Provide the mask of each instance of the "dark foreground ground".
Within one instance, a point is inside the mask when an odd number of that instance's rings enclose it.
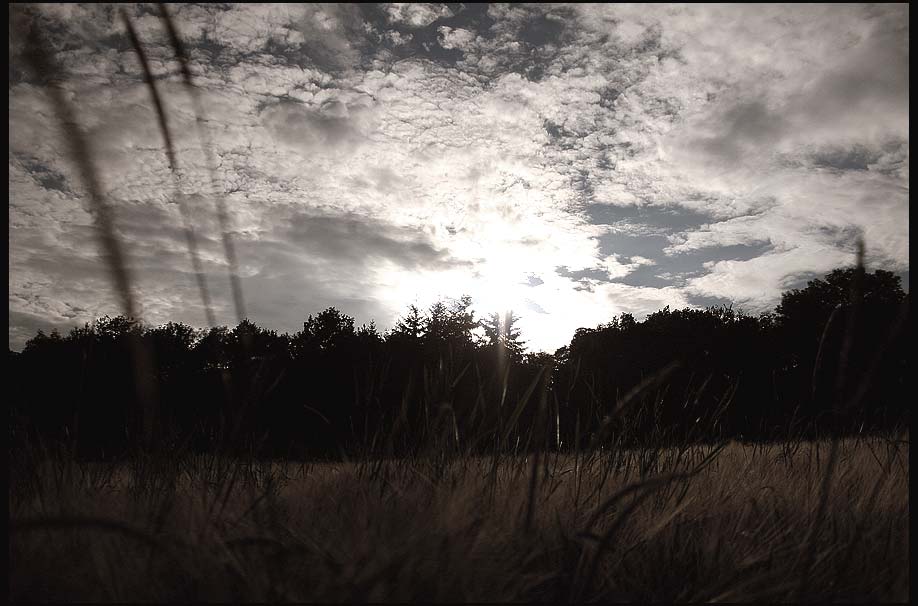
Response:
[[[831,442],[798,442],[765,446],[731,443],[719,451],[710,446],[683,449],[610,451],[507,458],[438,458],[333,464],[257,463],[203,456],[155,463],[107,464],[67,463],[65,458],[20,456],[11,468],[9,596],[15,602],[237,601],[356,602],[416,601],[479,602],[539,601],[904,602],[908,600],[908,434],[841,440],[834,455]]]

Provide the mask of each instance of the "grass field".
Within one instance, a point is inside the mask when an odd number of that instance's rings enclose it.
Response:
[[[9,599],[14,602],[553,602],[907,602],[909,598],[908,433],[827,441],[635,449],[608,448],[592,451],[480,457],[441,454],[407,459],[320,463],[231,459],[215,455],[139,455],[125,463],[79,462],[67,450],[32,444],[11,449],[9,504]],[[47,93],[84,187],[99,243],[124,315],[134,319],[138,306],[114,219],[87,136],[81,130],[68,95],[53,85]],[[200,100],[185,51],[164,6],[160,11],[194,109],[208,176],[220,191]],[[126,11],[121,17],[143,68],[177,191],[179,175],[166,118],[144,51]],[[214,200],[238,320],[246,317],[226,206],[219,194]],[[189,257],[210,327],[215,325],[190,215],[180,207]],[[29,68],[44,79],[59,73],[51,48],[35,30],[27,38]],[[154,441],[152,406],[143,412],[144,446]],[[145,353],[138,344],[131,353],[141,379]],[[520,400],[512,427],[527,398]],[[863,271],[863,244],[857,261]]]
[[[829,442],[696,446],[683,449],[607,450],[584,454],[547,454],[501,458],[442,457],[343,463],[311,463],[234,461],[207,455],[124,465],[75,462],[40,451],[18,459],[11,468],[10,515],[10,598],[16,602],[235,601],[361,602],[412,601],[465,602],[566,601],[770,601],[904,602],[908,600],[908,435],[841,440],[833,458]]]

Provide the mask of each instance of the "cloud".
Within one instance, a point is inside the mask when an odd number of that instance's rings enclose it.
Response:
[[[773,252],[745,261],[720,261],[711,263],[707,274],[689,281],[685,292],[702,297],[713,297],[740,304],[747,312],[757,313],[770,310],[780,301],[780,291],[799,286],[800,276],[816,274],[820,275],[851,262],[851,256],[833,248],[815,244],[791,250]]]
[[[437,3],[389,3],[384,5],[384,9],[390,23],[404,24],[415,28],[426,27],[435,21],[440,18],[452,16],[452,12],[445,5]]]
[[[613,280],[624,277],[631,273],[642,266],[656,265],[656,262],[651,259],[637,255],[631,256],[628,263],[622,263],[618,255],[613,254],[603,259],[602,266],[608,275],[608,279]]]
[[[453,28],[446,26],[442,26],[438,28],[439,42],[442,47],[448,49],[465,49],[471,42],[475,40],[475,34],[468,30],[460,28]]]
[[[320,216],[301,214],[289,219],[288,241],[333,263],[365,265],[373,265],[375,259],[385,259],[408,269],[422,267],[435,268],[452,264],[446,251],[436,248],[425,235],[414,230],[380,223],[369,218],[355,215],[335,216]]]
[[[357,123],[347,105],[339,101],[332,100],[322,104],[319,108],[313,109],[299,103],[282,102],[267,108],[261,114],[264,125],[276,140],[298,151],[306,158],[317,150],[337,149],[344,153],[352,153],[364,138]]]
[[[601,323],[624,311],[637,315],[711,299],[729,299],[764,310],[794,281],[852,261],[856,236],[865,236],[870,266],[908,272],[908,5],[779,6],[703,5],[389,5],[370,8],[353,5],[176,5],[171,8],[193,59],[218,176],[214,192],[195,125],[196,118],[156,12],[142,5],[127,7],[149,51],[174,130],[181,172],[177,184],[168,168],[150,100],[115,7],[108,5],[36,5],[17,8],[10,43],[10,346],[44,319],[62,325],[117,311],[83,198],[83,185],[68,156],[43,81],[23,69],[21,32],[38,25],[67,77],[60,82],[92,144],[94,158],[123,235],[145,314],[152,321],[204,321],[174,200],[180,195],[192,210],[220,321],[233,321],[226,267],[214,214],[214,195],[226,198],[250,312],[257,322],[281,330],[298,330],[304,316],[330,304],[386,328],[409,302],[425,307],[439,297],[471,293],[480,314],[515,309],[531,347],[553,349],[568,342],[576,327]]]

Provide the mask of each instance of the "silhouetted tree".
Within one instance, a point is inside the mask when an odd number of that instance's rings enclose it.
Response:
[[[525,350],[525,345],[520,336],[520,329],[514,325],[520,320],[512,311],[508,311],[501,317],[498,313],[493,313],[485,320],[480,323],[485,333],[488,346],[498,351],[500,356],[515,362],[521,361]]]
[[[253,452],[266,456],[340,456],[341,452],[407,455],[433,447],[484,450],[493,448],[582,447],[601,439],[636,444],[731,438],[785,439],[805,431],[830,431],[890,427],[908,420],[908,299],[895,275],[881,270],[859,276],[854,269],[842,269],[785,294],[776,310],[756,317],[730,307],[662,309],[639,321],[626,312],[594,328],[580,328],[556,354],[527,353],[513,313],[476,322],[470,296],[435,302],[424,315],[414,306],[383,336],[372,322],[355,329],[353,318],[332,307],[307,318],[300,332],[280,335],[247,319],[231,329],[223,326],[201,331],[177,322],[150,328],[125,317],[104,317],[62,335],[38,331],[19,355],[11,351],[7,368],[12,371],[11,433],[20,444],[28,436],[74,444],[82,456],[118,456],[139,440],[132,342],[139,339],[155,362],[153,377],[161,413],[161,440],[186,444],[197,451]]]
[[[414,305],[410,305],[407,314],[403,317],[398,319],[392,331],[392,336],[403,337],[413,341],[420,340],[424,333],[424,319],[419,309]]]
[[[800,408],[811,417],[845,408],[848,400],[860,390],[869,390],[870,408],[878,414],[886,414],[889,407],[900,410],[902,406],[896,403],[902,388],[901,379],[905,374],[904,323],[899,326],[899,335],[891,335],[899,319],[907,316],[906,294],[902,291],[900,278],[893,273],[883,270],[862,273],[858,282],[857,268],[835,269],[822,279],[810,280],[805,288],[785,292],[774,314],[776,329],[781,342],[781,361],[788,387],[796,393]],[[872,376],[868,376],[871,366],[877,367]]]
[[[307,351],[311,348],[324,352],[332,349],[336,346],[342,344],[354,335],[354,319],[334,308],[330,307],[315,316],[309,315],[303,326],[303,330],[292,337],[298,353]]]

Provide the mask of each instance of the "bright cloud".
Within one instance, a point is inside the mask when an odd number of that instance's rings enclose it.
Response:
[[[118,310],[99,251],[83,185],[64,144],[44,79],[27,70],[23,33],[34,27],[42,30],[64,75],[58,80],[85,130],[131,264],[146,320],[203,323],[204,317],[187,253],[176,196],[186,201],[193,215],[219,321],[232,324],[234,315],[213,196],[222,195],[230,209],[249,317],[281,332],[298,330],[305,316],[329,305],[386,328],[412,303],[425,307],[438,298],[470,293],[480,314],[513,309],[531,348],[552,350],[568,343],[576,327],[597,325],[624,311],[640,317],[659,308],[732,301],[759,312],[800,281],[852,261],[856,236],[866,237],[869,265],[908,273],[908,6],[578,5],[410,5],[170,5],[192,58],[216,165],[217,191],[213,191],[195,115],[155,8],[125,5],[148,49],[168,111],[181,166],[177,182],[167,165],[152,105],[115,5],[33,5],[11,12],[9,107],[10,347],[18,349],[39,327],[64,329]]]

